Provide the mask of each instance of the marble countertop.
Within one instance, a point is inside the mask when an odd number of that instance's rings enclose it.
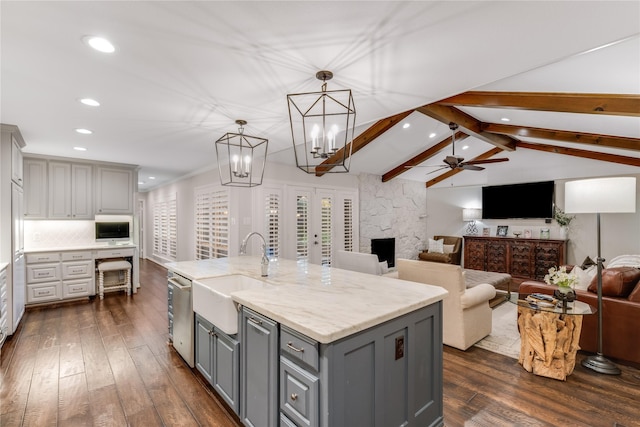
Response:
[[[115,249],[126,248],[134,248],[138,246],[132,243],[120,243],[115,245],[103,244],[96,243],[94,244],[89,244],[73,246],[44,247],[32,248],[25,248],[24,253],[56,252],[66,251],[85,250]]]
[[[448,292],[440,287],[386,277],[361,273],[288,260],[271,261],[269,268],[269,276],[265,278],[260,277],[260,257],[243,256],[199,261],[175,262],[164,264],[168,269],[193,280],[232,274],[242,274],[264,281],[273,286],[266,289],[243,290],[231,294],[234,301],[293,329],[322,343],[330,343],[442,300]]]

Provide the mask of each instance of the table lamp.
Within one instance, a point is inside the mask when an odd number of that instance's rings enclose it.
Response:
[[[601,235],[600,226],[601,222],[600,213],[632,213],[636,211],[636,177],[611,177],[609,178],[601,178],[570,181],[565,183],[565,203],[564,207],[566,213],[596,213],[597,223],[597,337],[597,354],[585,358],[582,362],[583,366],[603,374],[617,375],[621,373],[620,369],[603,355],[602,323],[602,272],[604,260],[601,256]]]
[[[469,222],[465,233],[468,235],[476,235],[478,232],[475,221],[482,218],[482,210],[477,208],[463,208],[462,217],[463,215],[463,221]]]

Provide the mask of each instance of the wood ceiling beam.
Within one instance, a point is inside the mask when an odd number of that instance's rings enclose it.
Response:
[[[427,189],[428,188],[451,177],[460,172],[464,169],[460,169],[456,168],[458,169],[453,169],[446,172],[430,180],[425,183]],[[503,150],[497,147],[496,147],[472,159],[473,161],[480,160],[484,160],[488,159],[493,156],[502,152]]]
[[[512,125],[488,123],[484,125],[487,132],[533,138],[554,140],[575,143],[594,145],[598,146],[640,151],[640,138],[623,137],[568,131],[539,128]]]
[[[640,117],[640,95],[630,94],[595,94],[540,92],[504,92],[470,91],[439,101],[439,104],[451,106],[456,105],[495,108],[506,108],[558,112],[613,115],[632,116]]]
[[[452,143],[453,138],[450,136],[435,144],[426,150],[422,152],[398,166],[382,175],[382,182],[386,182],[396,177],[409,170],[409,168],[414,167],[434,156],[437,153]],[[455,137],[456,141],[461,141],[468,137],[467,134],[460,132],[456,132]],[[443,166],[447,166],[443,162]]]
[[[329,165],[339,163],[341,159],[344,155],[345,149],[353,155],[370,143],[413,112],[415,110],[410,110],[379,120],[363,132],[344,147],[340,149],[332,156],[316,167],[316,176],[320,177],[331,170],[334,166]]]
[[[483,141],[494,145],[505,151],[511,151],[515,150],[517,140],[509,136],[486,132],[484,129],[484,123],[480,121],[468,114],[452,106],[436,103],[427,105],[417,108],[416,110],[432,118],[448,125],[451,121],[457,124],[462,128],[464,128],[465,132]]]
[[[591,151],[572,148],[562,147],[546,144],[536,144],[524,142],[518,142],[518,148],[522,148],[535,150],[557,154],[561,154],[584,158],[621,164],[640,167],[640,158],[631,157]]]

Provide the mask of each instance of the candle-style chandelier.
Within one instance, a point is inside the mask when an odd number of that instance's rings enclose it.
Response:
[[[297,167],[308,173],[332,173],[349,172],[352,142],[354,133],[356,112],[352,94],[350,89],[327,91],[327,83],[333,76],[332,72],[324,70],[316,73],[316,78],[323,81],[321,92],[300,93],[287,95],[288,106],[295,157]]]
[[[244,132],[244,126],[248,123],[244,120],[236,120],[236,124],[239,126],[238,133],[227,133],[216,141],[216,152],[221,184],[227,186],[250,187],[256,186],[262,184],[266,159],[268,144],[268,139],[245,135]]]

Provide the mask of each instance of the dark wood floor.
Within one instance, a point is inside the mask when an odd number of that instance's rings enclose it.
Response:
[[[105,299],[29,310],[16,334],[2,349],[0,365],[0,426],[164,426],[238,426],[237,420],[229,415],[199,374],[195,374],[167,343],[166,292],[166,270],[150,261],[141,261],[140,278],[142,286],[134,297],[127,297],[121,293],[105,295]],[[526,373],[513,359],[473,347],[466,352],[444,347],[444,412],[446,426],[640,426],[640,370],[622,366],[622,375],[613,377],[596,374],[579,366],[565,383]]]

